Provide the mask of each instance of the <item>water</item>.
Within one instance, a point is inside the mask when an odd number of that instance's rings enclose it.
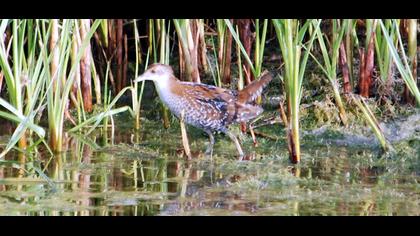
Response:
[[[296,166],[289,164],[285,140],[280,137],[277,141],[258,138],[259,146],[253,147],[251,137],[245,136],[242,141],[247,156],[243,162],[237,161],[235,148],[228,138],[221,135],[216,136],[216,143],[213,158],[206,158],[203,153],[208,141],[206,136],[197,130],[188,128],[193,158],[189,162],[183,155],[179,128],[175,123],[167,131],[157,122],[144,121],[141,131],[133,131],[122,118],[112,140],[110,134],[105,138],[99,130],[88,138],[69,135],[65,142],[69,151],[53,158],[47,151],[41,148],[36,152],[24,155],[11,152],[0,164],[0,215],[284,215],[420,215],[420,168],[418,151],[420,146],[418,134],[401,143],[395,144],[397,151],[395,155],[382,156],[375,143],[351,146],[352,138],[342,134],[340,140],[346,140],[351,143],[342,141],[334,143],[327,141],[340,139],[325,132],[312,132],[304,137],[302,144],[302,163]],[[260,129],[264,132],[280,133],[281,125],[275,128]],[[3,144],[8,137],[3,136],[0,140]]]

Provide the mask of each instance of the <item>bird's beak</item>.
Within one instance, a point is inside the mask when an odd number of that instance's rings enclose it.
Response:
[[[143,75],[142,75],[138,77],[133,81],[135,82],[139,82],[144,81],[149,79]]]
[[[146,71],[146,72],[141,75],[134,80],[134,82],[140,82],[148,80],[153,81],[155,80],[155,76],[150,74],[150,73]]]

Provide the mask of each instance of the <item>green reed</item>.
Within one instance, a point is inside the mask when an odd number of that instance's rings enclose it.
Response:
[[[1,20],[0,27],[0,66],[4,74],[8,95],[9,102],[2,99],[1,105],[9,111],[9,113],[2,111],[0,116],[13,121],[17,123],[17,127],[8,143],[6,148],[0,156],[4,156],[17,142],[20,149],[25,149],[27,145],[26,134],[27,128],[34,131],[42,140],[45,135],[45,130],[34,124],[35,118],[42,110],[44,106],[43,102],[45,97],[44,86],[45,76],[44,78],[45,70],[42,57],[49,52],[41,51],[38,56],[36,50],[36,45],[46,43],[40,36],[40,20]],[[4,36],[8,26],[11,26],[11,37],[7,46]],[[27,39],[27,46],[25,51],[25,39]]]
[[[173,21],[178,37],[182,51],[182,56],[180,56],[180,60],[182,60],[186,63],[180,63],[181,67],[185,66],[186,71],[185,76],[188,81],[200,82],[200,77],[198,67],[198,39],[197,34],[193,34],[192,29],[194,27],[193,24],[197,24],[196,20],[190,19],[174,19]]]
[[[340,93],[339,84],[337,80],[337,70],[339,58],[339,52],[340,46],[342,42],[344,33],[347,27],[348,21],[343,19],[341,27],[339,24],[339,20],[332,20],[332,39],[329,43],[329,48],[327,48],[326,40],[328,40],[326,34],[322,34],[320,27],[315,27],[315,32],[322,53],[323,61],[323,65],[311,54],[313,58],[320,67],[331,84],[336,104],[339,110],[339,114],[342,122],[345,126],[347,123],[347,117]],[[314,24],[318,24],[314,20]]]
[[[385,37],[382,32],[381,26],[377,25],[376,29],[375,44],[377,64],[378,64],[380,74],[380,78],[384,83],[390,80],[392,76],[392,68],[393,62],[389,47]],[[396,27],[393,26],[392,20],[388,19],[384,21],[385,27],[390,34],[393,44],[396,45],[398,40],[396,32],[398,29],[399,24],[399,20],[395,23],[397,23]]]
[[[133,108],[132,108],[135,121],[135,129],[140,129],[140,110],[144,87],[145,82],[143,81],[141,85],[140,92],[139,94],[138,91],[138,83],[134,83],[131,90],[132,96],[132,103]],[[140,43],[138,30],[136,20],[134,18],[133,23],[135,42],[136,61],[135,68],[135,77],[136,79],[139,75],[139,67],[141,55],[139,50],[140,46]],[[149,56],[150,54],[148,50],[148,52],[146,61],[146,65],[147,65]]]
[[[395,30],[398,40],[398,45],[401,50],[401,57],[399,54],[393,40],[384,23],[382,20],[379,20],[380,27],[382,28],[383,34],[387,43],[392,57],[396,66],[409,90],[413,95],[417,101],[417,105],[420,105],[420,93],[416,83],[416,80],[413,75],[412,70],[409,63],[407,59],[408,58],[405,52],[403,43],[400,32],[398,28],[398,20],[392,20],[393,27],[397,28]]]
[[[316,34],[312,34],[306,46],[303,42],[306,33],[310,24],[314,21],[315,30],[319,30],[320,21],[312,20],[307,20],[301,27],[298,20],[286,19],[282,20],[276,19],[272,19],[275,28],[284,63],[284,68],[283,79],[286,96],[287,108],[287,124],[288,146],[290,157],[292,163],[300,163],[300,149],[299,126],[299,106],[302,94],[302,83],[307,62],[310,50],[311,50]],[[302,48],[306,49],[302,58]]]

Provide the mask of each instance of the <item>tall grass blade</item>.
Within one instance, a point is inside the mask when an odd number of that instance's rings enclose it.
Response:
[[[384,34],[384,36],[388,44],[390,51],[392,57],[397,68],[400,73],[402,78],[406,84],[410,91],[414,96],[416,100],[418,107],[420,104],[420,93],[413,75],[405,53],[403,44],[400,33],[398,29],[396,30],[399,46],[401,50],[402,57],[400,57],[387,29],[384,24],[382,20],[378,20]],[[396,24],[397,25],[395,20],[393,20],[394,28]]]

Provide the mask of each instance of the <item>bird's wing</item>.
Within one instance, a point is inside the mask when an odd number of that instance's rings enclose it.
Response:
[[[213,119],[221,120],[224,126],[228,125],[233,122],[236,118],[237,113],[236,102],[236,92],[231,90],[209,85],[204,84],[190,83],[184,83],[185,88],[184,92],[186,97],[188,97],[196,107],[196,109],[204,109],[207,116]]]
[[[269,72],[268,71],[264,71],[258,80],[255,80],[250,84],[242,90],[238,92],[238,103],[246,103],[254,101],[258,96],[260,96],[263,90],[273,78]]]

